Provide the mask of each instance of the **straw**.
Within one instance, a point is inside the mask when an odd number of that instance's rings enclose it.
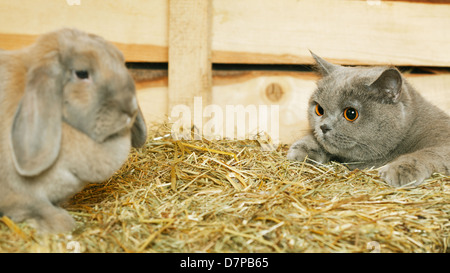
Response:
[[[373,252],[449,252],[450,219],[450,176],[435,174],[419,187],[394,188],[389,186],[378,177],[377,170],[350,170],[338,163],[318,164],[311,161],[293,162],[286,159],[287,145],[281,145],[275,150],[263,149],[259,140],[172,140],[170,136],[170,124],[158,124],[151,129],[148,141],[142,149],[132,150],[127,161],[113,177],[102,183],[89,186],[62,205],[76,219],[77,227],[71,234],[39,235],[28,223],[13,223],[8,217],[0,220],[0,252],[135,252]]]

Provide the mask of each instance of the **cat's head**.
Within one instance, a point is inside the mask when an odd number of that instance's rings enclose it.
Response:
[[[409,111],[408,107],[409,97],[406,84],[400,72],[392,67],[346,67],[329,63],[311,52],[317,64],[317,68],[322,77],[317,83],[317,88],[309,100],[308,118],[317,140],[323,148],[333,155],[347,160],[364,162],[383,158],[393,150],[403,138],[408,126]]]

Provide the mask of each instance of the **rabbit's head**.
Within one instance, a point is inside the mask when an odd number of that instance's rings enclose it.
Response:
[[[25,90],[14,117],[11,133],[11,142],[17,171],[23,176],[34,176],[44,171],[53,164],[59,153],[61,142],[62,122],[65,122],[85,134],[100,144],[117,137],[130,137],[131,131],[131,143],[133,147],[141,147],[146,141],[146,126],[137,102],[134,83],[126,67],[123,55],[115,46],[100,37],[73,29],[64,29],[41,36],[34,45],[30,47],[27,53],[28,70],[25,85]]]

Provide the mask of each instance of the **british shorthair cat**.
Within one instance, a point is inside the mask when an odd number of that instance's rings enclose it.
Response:
[[[344,163],[351,169],[379,168],[380,177],[393,186],[409,186],[421,184],[435,172],[450,174],[450,116],[424,99],[405,79],[395,67],[347,67],[329,63],[311,52],[316,61],[318,70],[322,77],[317,83],[317,88],[309,99],[308,116],[311,130],[309,134],[292,145],[288,152],[287,159],[303,161],[306,157],[320,163],[332,161]]]

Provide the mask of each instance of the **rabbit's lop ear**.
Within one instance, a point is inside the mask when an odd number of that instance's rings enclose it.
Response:
[[[33,55],[33,61],[27,75],[25,91],[16,111],[13,122],[11,133],[11,141],[15,165],[17,170],[21,175],[28,176],[32,176],[37,175],[50,167],[58,156],[61,143],[62,109],[62,100],[63,72],[59,60],[59,54],[56,45],[53,50],[46,51],[39,50],[31,53],[40,55]],[[52,41],[44,40],[51,44]]]
[[[145,144],[147,137],[147,130],[144,118],[140,108],[138,108],[138,113],[136,117],[135,121],[131,129],[131,143],[133,147],[137,148],[141,147]]]

